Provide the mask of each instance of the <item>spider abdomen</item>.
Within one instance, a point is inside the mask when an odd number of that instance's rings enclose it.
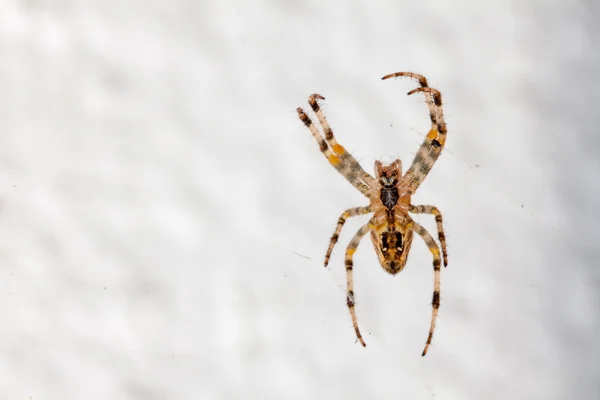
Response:
[[[399,193],[397,187],[394,186],[390,187],[382,187],[380,193],[380,199],[385,207],[390,210],[396,205],[399,199]]]

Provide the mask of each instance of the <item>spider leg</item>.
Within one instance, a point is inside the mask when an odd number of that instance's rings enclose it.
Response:
[[[408,170],[403,178],[403,184],[407,186],[410,193],[414,193],[427,176],[443,149],[446,141],[447,129],[443,114],[441,94],[438,90],[429,87],[426,78],[421,75],[409,72],[399,72],[384,76],[382,79],[405,76],[417,80],[422,86],[408,92],[408,96],[421,91],[424,95],[429,111],[431,123],[431,127]]]
[[[411,213],[422,214],[431,214],[435,216],[436,226],[437,224],[438,237],[441,247],[443,259],[443,263],[446,268],[448,263],[447,258],[447,251],[445,235],[443,228],[443,221],[441,213],[437,207],[428,205],[409,205],[409,210]]]
[[[358,230],[348,245],[345,256],[345,264],[347,279],[347,305],[349,309],[357,338],[364,348],[366,345],[359,330],[355,310],[355,302],[353,278],[353,262],[352,258],[362,238],[370,231],[375,228],[374,224],[372,219]]]
[[[325,155],[330,163],[352,184],[366,196],[368,191],[377,184],[377,181],[363,169],[355,158],[350,154],[336,141],[332,131],[318,103],[317,99],[324,99],[324,97],[318,94],[314,94],[309,97],[309,104],[317,116],[325,134],[325,141],[312,121],[301,108],[296,108],[300,119],[309,129],[319,144],[321,150]]]
[[[429,87],[426,78],[422,75],[410,72],[400,72],[383,76],[382,80],[398,77],[408,77],[418,81],[421,87]],[[425,92],[424,94],[427,106],[428,106],[430,117],[432,120],[432,124],[434,124],[433,116],[440,118],[439,117],[439,113],[435,106],[434,102],[433,97],[431,93]],[[414,93],[414,89],[413,91],[409,92],[409,95]]]
[[[309,129],[311,133],[319,145],[320,150],[325,156],[331,165],[353,185],[357,189],[364,195],[368,197],[369,192],[371,188],[361,181],[356,174],[351,171],[346,164],[344,158],[341,158],[332,152],[327,143],[323,138],[312,121],[301,108],[296,108],[300,119]]]
[[[365,207],[359,207],[351,208],[347,210],[339,217],[335,231],[330,240],[330,242],[325,258],[324,266],[327,267],[330,259],[331,254],[335,245],[336,244],[346,219],[352,217],[366,214],[372,211],[369,205]]]
[[[425,356],[432,340],[434,330],[440,304],[440,266],[441,262],[439,249],[432,236],[419,224],[413,221],[413,230],[420,235],[428,247],[433,256],[434,282],[434,289],[432,301],[432,315],[429,333],[425,347],[421,356]]]
[[[322,127],[325,134],[325,139],[335,153],[346,160],[348,165],[356,175],[360,177],[365,183],[371,187],[377,186],[377,181],[361,167],[357,160],[342,147],[336,140],[332,130],[318,103],[318,99],[324,100],[325,98],[318,94],[314,94],[309,97],[309,104],[316,115]]]

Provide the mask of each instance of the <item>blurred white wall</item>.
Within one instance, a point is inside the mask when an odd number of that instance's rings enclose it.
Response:
[[[600,142],[597,130],[600,100],[598,4],[590,1],[421,1],[283,2],[181,1],[160,2],[3,0],[0,13],[0,399],[596,399],[600,396],[599,294]],[[401,158],[407,167],[430,125],[423,98],[404,95],[416,85],[408,80],[380,81],[382,75],[403,70],[423,73],[443,94],[449,131],[447,149],[412,201],[437,205],[444,214],[451,263],[442,273],[442,305],[433,344],[426,358],[420,356],[428,331],[433,278],[429,251],[416,238],[406,269],[395,278],[383,273],[367,238],[355,256],[357,315],[369,347],[357,345],[346,306],[343,248],[366,217],[347,223],[329,269],[322,268],[323,255],[340,212],[367,201],[327,164],[294,110],[314,91],[325,95],[324,109],[340,142],[371,172],[373,161]],[[421,216],[416,219],[434,232],[433,218]]]

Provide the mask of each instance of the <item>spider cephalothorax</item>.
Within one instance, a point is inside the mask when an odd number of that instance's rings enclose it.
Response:
[[[425,355],[431,342],[440,302],[440,266],[443,258],[444,267],[447,265],[447,254],[441,214],[435,206],[411,204],[411,196],[424,180],[442,151],[445,143],[447,131],[443,116],[441,94],[428,86],[426,78],[418,74],[407,72],[401,72],[385,76],[381,79],[403,76],[412,78],[420,82],[420,87],[409,92],[408,95],[419,92],[424,94],[429,111],[432,126],[408,170],[403,176],[401,160],[395,160],[392,164],[384,166],[380,161],[375,162],[375,178],[365,172],[353,156],[348,153],[335,139],[332,131],[318,104],[324,97],[316,93],[309,97],[309,104],[316,115],[323,131],[322,135],[312,121],[301,108],[296,109],[300,119],[309,129],[329,163],[371,202],[368,206],[347,209],[340,217],[325,257],[325,267],[327,265],[342,228],[347,218],[365,214],[374,213],[369,222],[360,228],[348,245],[345,256],[345,263],[347,278],[347,301],[356,335],[362,346],[366,345],[359,330],[355,310],[355,300],[353,280],[353,256],[362,238],[369,232],[381,265],[389,273],[395,275],[404,268],[412,244],[413,232],[417,233],[425,242],[433,256],[434,288],[432,303],[432,316],[428,338],[422,355]],[[409,213],[434,214],[438,232],[439,246],[428,232],[410,217]]]
[[[399,199],[399,193],[398,182],[401,176],[401,160],[397,160],[387,166],[383,166],[380,161],[375,161],[375,176],[381,186],[380,193],[380,198],[384,206],[391,211]]]

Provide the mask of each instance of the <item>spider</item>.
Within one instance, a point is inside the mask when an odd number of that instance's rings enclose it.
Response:
[[[431,127],[408,170],[402,176],[402,162],[398,159],[385,166],[379,161],[374,162],[375,177],[364,171],[357,160],[338,143],[317,101],[326,99],[317,93],[309,97],[308,102],[317,117],[324,135],[320,133],[316,126],[301,108],[297,108],[298,117],[306,125],[330,164],[370,201],[368,206],[349,208],[339,217],[335,231],[331,237],[324,264],[327,268],[332,252],[343,226],[348,218],[366,214],[373,213],[372,218],[356,232],[345,251],[345,266],[347,278],[347,302],[356,336],[362,346],[367,346],[359,330],[355,309],[355,299],[353,279],[353,256],[362,238],[369,232],[380,263],[386,272],[395,275],[404,269],[411,246],[414,231],[422,238],[433,256],[434,284],[432,303],[432,314],[429,332],[422,356],[425,356],[431,343],[440,304],[440,269],[442,258],[445,268],[447,264],[447,253],[445,236],[442,223],[442,215],[437,207],[429,205],[411,205],[411,198],[428,174],[444,148],[447,131],[443,115],[441,95],[439,91],[429,87],[425,76],[409,72],[399,72],[384,76],[382,80],[398,77],[409,77],[419,82],[420,86],[407,94],[423,93],[430,115]],[[409,213],[422,214],[432,214],[435,218],[441,251],[436,242],[426,229],[411,218]]]

